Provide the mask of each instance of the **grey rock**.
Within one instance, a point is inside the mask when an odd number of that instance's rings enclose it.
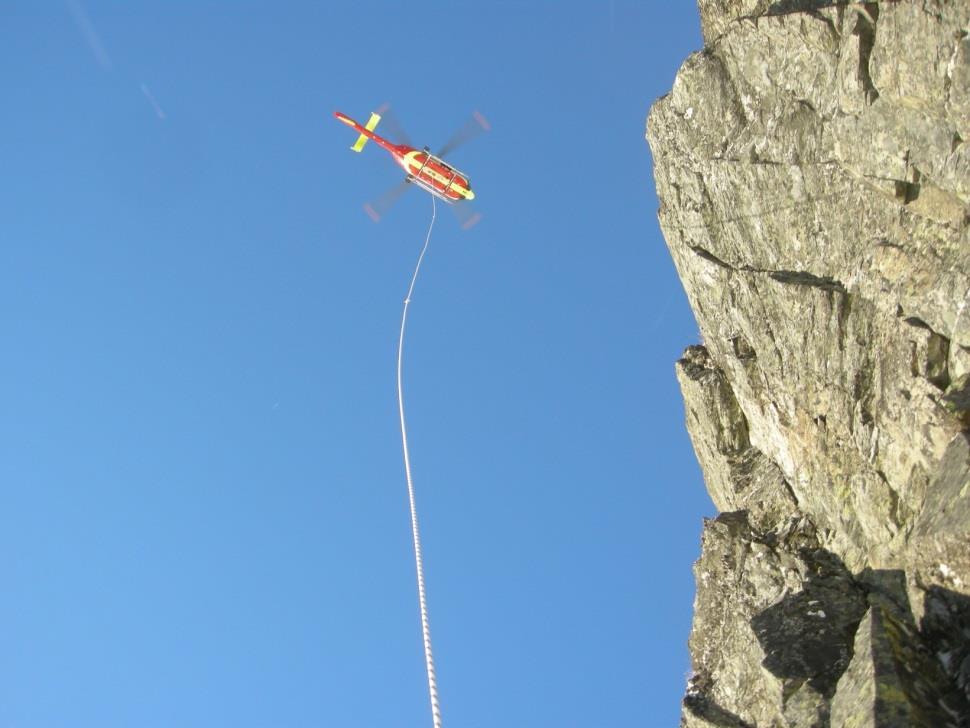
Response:
[[[685,399],[687,425],[712,498],[722,515],[705,525],[690,646],[695,670],[682,711],[686,726],[966,725],[970,683],[970,309],[970,3],[951,0],[909,0],[857,3],[810,0],[698,0],[706,47],[685,60],[668,95],[656,102],[646,123],[660,205],[658,219],[703,336],[703,346],[690,347],[675,368]]]
[[[749,517],[758,529],[767,530],[787,517],[797,514],[797,503],[780,469],[750,443],[746,419],[723,373],[714,366],[703,346],[688,347],[677,366],[677,373],[684,395],[688,418],[696,435],[694,439],[697,455],[708,478],[708,489],[719,510],[732,511],[747,508]]]

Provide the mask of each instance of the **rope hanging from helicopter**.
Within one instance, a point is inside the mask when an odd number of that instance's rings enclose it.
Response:
[[[438,698],[425,585],[421,545],[414,486],[411,472],[403,394],[402,371],[404,338],[409,306],[421,265],[428,248],[436,214],[436,197],[432,195],[432,216],[424,244],[417,261],[403,305],[397,357],[397,389],[404,463],[409,499],[412,535],[414,547],[420,614],[427,676],[434,728],[442,728],[441,713]]]
[[[404,302],[401,320],[397,358],[397,387],[403,455],[408,492],[424,650],[433,722],[433,728],[441,728],[442,724],[433,657],[415,493],[411,471],[404,406],[402,374],[404,340],[409,306],[421,266],[429,245],[436,216],[436,200],[440,199],[452,206],[464,229],[474,226],[481,218],[480,213],[474,213],[465,207],[475,196],[468,177],[443,160],[448,153],[490,127],[486,119],[477,110],[465,125],[458,130],[436,155],[426,146],[422,151],[407,144],[396,144],[373,132],[382,117],[379,112],[372,113],[366,125],[362,125],[340,112],[333,112],[336,118],[356,131],[358,136],[351,149],[359,153],[369,140],[386,150],[407,175],[406,179],[378,200],[364,205],[365,212],[377,223],[383,213],[411,183],[430,193],[432,200],[432,215],[426,238],[417,261]],[[386,104],[380,111],[387,112]]]

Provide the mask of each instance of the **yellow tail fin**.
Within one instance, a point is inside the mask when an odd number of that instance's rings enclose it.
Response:
[[[360,135],[354,144],[351,149],[356,152],[360,152],[368,140],[368,137],[364,134],[360,134]],[[374,131],[381,118],[378,114],[372,113],[365,127],[369,131]]]

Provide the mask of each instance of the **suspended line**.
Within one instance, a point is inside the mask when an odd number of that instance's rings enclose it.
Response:
[[[429,691],[434,728],[441,728],[442,724],[437,690],[424,578],[422,555],[414,489],[411,472],[404,408],[402,378],[402,364],[404,337],[408,308],[422,262],[428,248],[436,214],[435,198],[432,194],[433,211],[425,242],[417,261],[404,303],[401,323],[397,361],[397,388],[404,462],[409,498],[412,533],[413,538],[421,622]]]

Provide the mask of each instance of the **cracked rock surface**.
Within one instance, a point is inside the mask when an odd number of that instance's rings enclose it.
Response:
[[[690,645],[694,669],[684,702],[682,726],[970,726],[970,3],[951,0],[839,3],[816,0],[698,0],[706,48],[684,61],[670,93],[653,105],[646,132],[654,157],[662,230],[701,330],[704,345],[689,347],[677,365],[689,430],[712,497],[722,515],[705,524]]]

